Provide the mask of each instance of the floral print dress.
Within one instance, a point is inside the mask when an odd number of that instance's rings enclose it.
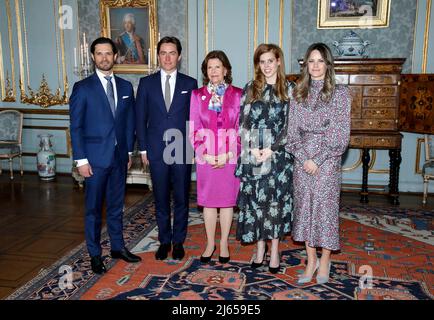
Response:
[[[245,87],[241,98],[240,121],[240,134],[242,142],[242,149],[237,165],[235,175],[240,178],[240,191],[238,195],[237,204],[240,209],[237,226],[237,239],[244,243],[251,243],[256,241],[281,238],[291,230],[291,221],[293,206],[292,199],[293,189],[292,184],[293,156],[285,148],[289,105],[288,101],[282,101],[276,96],[272,85],[266,85],[263,91],[261,100],[247,103],[247,94],[252,91],[253,82],[251,81]],[[262,164],[258,164],[255,157],[249,152],[253,148],[271,148],[273,155]],[[292,93],[293,83],[288,83],[288,98]]]

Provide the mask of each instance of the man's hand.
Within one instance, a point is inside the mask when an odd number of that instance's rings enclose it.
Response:
[[[132,157],[133,156],[129,155],[128,168],[129,171],[132,165]]]
[[[88,178],[92,176],[93,174],[92,168],[91,168],[90,164],[85,164],[76,168],[78,169],[80,175],[86,178]]]
[[[319,169],[317,165],[311,160],[306,160],[303,165],[303,168],[305,172],[311,175],[315,175],[317,174]]]
[[[147,157],[147,154],[146,153],[142,153],[141,156],[141,158],[143,165],[147,166],[149,165],[149,161]]]

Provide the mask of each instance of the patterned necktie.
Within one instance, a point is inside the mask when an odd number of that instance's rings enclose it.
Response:
[[[165,94],[164,98],[166,107],[166,110],[169,111],[171,103],[171,93],[169,80],[171,76],[172,75],[168,75],[166,76],[165,89]]]
[[[110,106],[113,116],[114,118],[115,116],[115,107],[114,90],[113,85],[111,81],[112,77],[110,76],[106,76],[104,77],[107,81],[107,96]]]

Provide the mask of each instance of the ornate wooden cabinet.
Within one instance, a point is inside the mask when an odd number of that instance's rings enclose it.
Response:
[[[393,204],[399,204],[399,171],[401,160],[401,149],[402,135],[399,131],[398,123],[399,111],[399,96],[402,66],[406,59],[354,59],[336,58],[335,63],[335,69],[337,77],[337,82],[348,85],[351,90],[353,99],[351,116],[352,118],[350,148],[362,149],[362,159],[363,167],[361,197],[361,202],[368,203],[368,173],[370,158],[369,149],[376,149],[389,150],[390,168],[388,192]]]

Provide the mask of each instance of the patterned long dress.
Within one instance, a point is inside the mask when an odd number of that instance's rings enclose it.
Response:
[[[350,122],[351,98],[349,89],[345,86],[337,85],[334,93],[329,103],[322,102],[319,97],[324,84],[323,80],[312,81],[310,92],[306,103],[297,103],[295,99],[291,99],[290,105],[288,129],[288,142],[286,149],[295,156],[294,171],[294,215],[292,235],[295,241],[307,242],[310,247],[320,247],[332,250],[340,250],[339,235],[339,209],[341,178],[341,159],[348,145],[350,136]],[[307,174],[303,169],[303,163],[311,158],[319,167],[319,172],[314,176]]]
[[[262,94],[262,99],[251,104],[246,102],[247,94],[252,90],[252,82],[249,82],[244,89],[241,99],[240,120],[240,133],[242,145],[241,155],[238,160],[235,175],[240,178],[240,191],[236,202],[240,210],[237,225],[237,239],[244,243],[250,243],[255,241],[281,238],[291,230],[292,210],[292,180],[293,156],[285,150],[289,103],[282,101],[276,96],[272,85],[266,85]],[[255,157],[249,152],[252,147],[262,149],[268,147],[274,152],[272,156],[262,164],[258,164]],[[292,93],[293,83],[288,83],[288,98]]]

